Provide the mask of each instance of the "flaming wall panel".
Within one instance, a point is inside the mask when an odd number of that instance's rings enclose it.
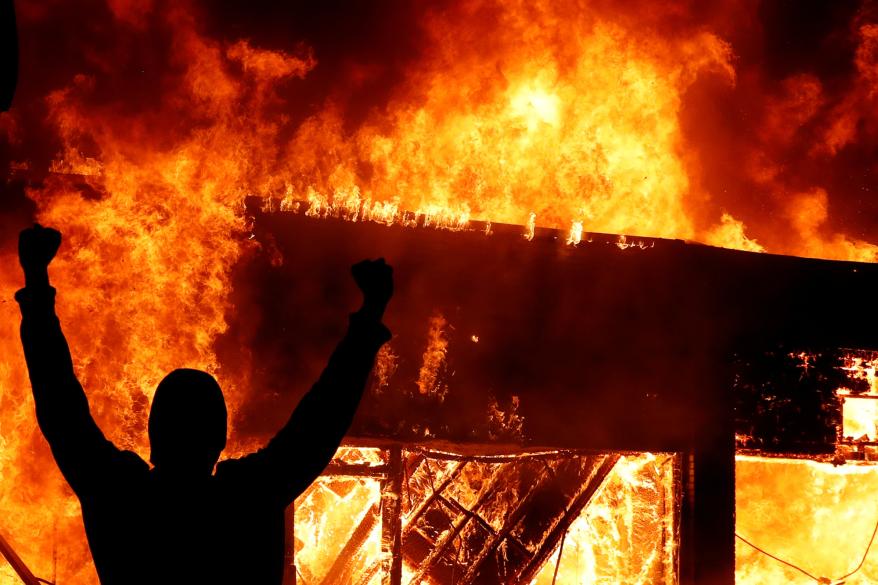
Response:
[[[397,293],[387,317],[395,336],[379,360],[375,385],[367,396],[353,429],[354,435],[412,440],[445,440],[460,443],[503,443],[615,449],[678,450],[691,446],[730,416],[731,355],[744,346],[751,352],[781,348],[876,347],[876,314],[865,309],[852,317],[851,307],[867,307],[878,279],[876,265],[822,261],[739,252],[674,241],[589,235],[577,246],[564,243],[564,235],[547,229],[528,242],[520,227],[493,226],[489,235],[478,229],[452,231],[314,218],[294,213],[257,214],[253,231],[260,246],[236,274],[237,311],[230,335],[244,335],[253,352],[253,385],[283,394],[303,392],[344,326],[344,311],[355,306],[355,291],[348,281],[348,265],[363,257],[385,256],[396,269]]]

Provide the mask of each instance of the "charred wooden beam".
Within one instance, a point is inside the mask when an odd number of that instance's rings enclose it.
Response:
[[[321,475],[326,476],[338,476],[367,477],[379,479],[387,477],[390,472],[390,466],[386,465],[353,464],[341,462],[331,462],[325,469]]]
[[[455,538],[472,517],[468,514],[460,514],[459,518],[453,522],[451,528],[445,531],[440,539],[436,542],[428,555],[420,564],[411,578],[411,582],[417,583],[432,570],[435,564],[446,552]],[[488,500],[503,481],[502,469],[495,471],[485,486],[480,492],[473,507],[477,509]]]
[[[680,552],[694,557],[683,561],[693,569],[692,578],[693,585],[735,585],[735,434],[734,419],[726,414],[733,411],[734,401],[731,386],[730,364],[718,366],[713,375],[703,380],[704,387],[712,391],[716,399],[705,407],[705,415],[711,417],[715,422],[714,426],[703,433],[700,442],[693,449],[692,465],[689,471],[692,475],[688,524],[689,530],[681,533],[681,539],[685,538],[690,546]]]
[[[401,512],[401,495],[404,471],[402,449],[394,448],[388,451],[388,474],[381,486],[381,507],[382,535],[381,544],[383,572],[383,585],[401,585],[402,577],[402,558],[401,545],[402,539]]]
[[[494,553],[502,542],[509,536],[511,531],[518,523],[524,515],[532,499],[538,492],[549,475],[548,471],[544,471],[533,483],[508,515],[499,531],[493,533],[476,556],[470,563],[465,574],[460,580],[459,585],[470,585],[476,578],[484,562],[490,554]],[[525,547],[524,551],[528,554],[531,554]],[[509,541],[517,543],[513,538]],[[518,543],[523,549],[524,547]]]
[[[377,502],[368,509],[324,578],[319,585],[346,585],[351,582],[352,574],[352,564],[355,553],[359,550],[368,538],[378,521],[379,515],[379,507]]]
[[[492,538],[496,537],[498,533],[490,524],[490,523],[477,513],[469,509],[455,499],[439,494],[436,499],[449,509],[455,510],[458,514],[462,514],[467,516],[481,527]],[[524,544],[514,538],[510,538],[510,543],[521,552],[525,554],[530,554],[530,552]]]
[[[525,566],[518,572],[513,582],[522,585],[530,584],[539,570],[552,554],[562,538],[572,524],[590,502],[592,497],[612,470],[620,456],[616,455],[607,455],[596,469],[594,473],[584,485],[583,488],[545,538],[537,552]]]
[[[407,537],[410,531],[414,529],[420,516],[432,505],[441,494],[455,479],[460,473],[466,465],[467,461],[460,461],[448,474],[440,485],[434,489],[431,493],[410,515],[407,523],[402,533],[403,540]]]
[[[27,566],[4,537],[0,534],[0,553],[7,561],[16,573],[26,585],[40,585],[39,581],[33,574]]]

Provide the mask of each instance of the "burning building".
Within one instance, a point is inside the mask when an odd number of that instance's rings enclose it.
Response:
[[[874,290],[878,276],[873,188],[878,37],[875,9],[868,1],[801,10],[783,3],[675,3],[443,2],[427,9],[399,1],[379,8],[298,6],[282,10],[256,1],[247,8],[196,2],[93,0],[76,9],[53,2],[20,3],[21,85],[12,110],[0,116],[4,171],[0,277],[7,300],[19,285],[14,243],[18,228],[33,218],[64,230],[67,246],[53,267],[62,319],[95,417],[116,444],[143,453],[150,395],[165,372],[182,365],[208,369],[225,387],[233,424],[229,457],[254,449],[282,424],[341,334],[352,299],[346,268],[361,257],[385,256],[396,268],[398,294],[387,320],[395,336],[382,353],[349,439],[325,473],[288,511],[288,583],[738,583],[878,582],[871,537],[878,518],[869,501],[877,484]],[[1,303],[3,361],[0,370],[0,531],[35,574],[56,583],[95,584],[76,505],[37,430],[17,336],[15,303]],[[3,583],[19,579],[11,566],[1,566]]]

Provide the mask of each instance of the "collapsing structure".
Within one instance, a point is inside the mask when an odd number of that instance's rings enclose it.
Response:
[[[306,583],[496,583],[563,582],[565,537],[580,517],[593,544],[574,544],[590,561],[590,574],[642,583],[734,583],[734,459],[736,446],[750,451],[833,456],[840,433],[841,403],[835,392],[841,379],[838,348],[878,349],[874,312],[851,318],[849,306],[865,307],[878,282],[878,266],[746,253],[681,242],[470,223],[447,229],[427,229],[436,219],[410,213],[385,226],[357,210],[288,206],[284,209],[249,208],[257,251],[236,272],[236,315],[248,325],[230,324],[254,352],[252,384],[284,395],[289,380],[313,380],[320,360],[291,362],[287,356],[327,353],[344,328],[337,307],[354,305],[347,279],[348,266],[361,258],[384,256],[395,268],[397,292],[387,319],[394,336],[381,355],[348,442],[352,446],[298,502],[293,517],[300,558],[288,578]],[[319,560],[308,546],[321,531],[315,511],[341,509],[356,490],[366,490],[346,518],[333,562]],[[608,503],[627,492],[628,538],[596,536],[599,519],[585,517],[597,494]],[[809,377],[801,375],[801,356],[809,356]],[[614,468],[627,478],[612,485]],[[620,527],[605,525],[605,533],[619,535]],[[303,338],[321,349],[295,346]],[[284,334],[293,327],[300,331],[295,340]]]

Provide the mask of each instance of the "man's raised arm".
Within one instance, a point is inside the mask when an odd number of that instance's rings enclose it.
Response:
[[[22,312],[21,338],[36,406],[37,421],[51,448],[56,461],[64,476],[76,492],[85,487],[88,478],[95,477],[104,462],[118,450],[103,436],[91,415],[86,396],[74,373],[70,352],[54,309],[55,289],[49,285],[48,266],[61,244],[61,234],[53,229],[37,225],[21,232],[19,240],[19,256],[25,277],[25,286],[14,295]]]
[[[352,267],[352,274],[364,297],[363,307],[351,315],[347,334],[337,346],[319,379],[302,399],[285,425],[266,447],[244,458],[245,466],[240,470],[256,474],[250,479],[270,489],[276,489],[275,494],[286,501],[291,501],[315,479],[329,463],[353,420],[378,351],[383,344],[390,339],[390,331],[380,322],[393,291],[392,269],[381,259],[375,261],[364,261]]]

